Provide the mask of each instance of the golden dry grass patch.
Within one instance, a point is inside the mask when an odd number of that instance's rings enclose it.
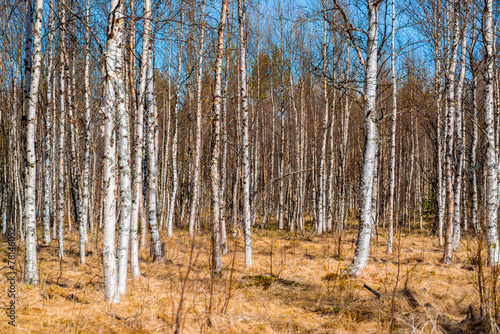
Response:
[[[6,316],[0,324],[0,332],[29,333],[172,333],[177,326],[185,333],[371,333],[389,332],[394,289],[397,281],[398,287],[394,295],[394,328],[396,333],[443,333],[455,329],[466,317],[470,305],[478,309],[477,274],[472,263],[476,245],[472,239],[465,238],[456,255],[455,263],[450,266],[440,264],[441,251],[436,238],[425,233],[414,233],[402,237],[399,254],[385,254],[385,238],[381,236],[373,242],[371,258],[364,274],[358,279],[347,278],[343,273],[353,255],[356,230],[351,228],[346,231],[338,254],[338,237],[333,235],[321,237],[293,237],[278,231],[253,234],[253,268],[244,266],[243,239],[231,240],[229,244],[230,252],[223,256],[223,277],[210,277],[211,257],[209,236],[198,237],[193,245],[187,233],[181,232],[171,239],[161,237],[166,244],[168,260],[164,263],[153,262],[145,250],[141,252],[141,278],[128,280],[127,294],[119,304],[111,305],[103,300],[103,282],[99,240],[90,240],[87,266],[79,266],[76,235],[67,235],[67,252],[64,261],[58,261],[56,244],[42,248],[39,255],[40,285],[26,286],[21,282],[17,282],[17,327],[10,328]],[[0,299],[4,304],[8,301],[6,276],[2,274],[0,284]],[[364,283],[381,294],[380,299],[363,287]],[[19,245],[18,263],[22,263],[22,245]],[[18,264],[18,280],[23,275]],[[1,255],[3,262],[7,256],[5,250]]]

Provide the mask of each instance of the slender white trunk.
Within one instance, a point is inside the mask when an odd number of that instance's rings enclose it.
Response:
[[[25,250],[25,283],[32,284],[38,283],[37,257],[36,220],[36,152],[35,148],[37,108],[38,96],[41,68],[41,38],[43,11],[43,0],[37,0],[35,7],[34,31],[30,37],[33,17],[31,10],[31,1],[27,1],[28,7],[27,21],[29,20],[30,29],[27,29],[27,35],[26,44],[30,51],[26,53],[27,66],[29,66],[30,77],[26,76],[26,85],[29,86],[29,92],[25,92],[25,102],[27,106],[27,126],[26,143],[27,161],[25,185],[25,194],[24,217],[26,229]],[[31,62],[31,46],[31,39],[33,46],[33,62]]]
[[[119,302],[120,298],[117,283],[117,261],[115,247],[116,209],[115,191],[116,185],[116,167],[115,158],[116,154],[115,137],[115,110],[121,113],[124,106],[123,93],[122,65],[123,53],[122,48],[124,39],[123,36],[124,23],[123,14],[123,2],[116,0],[111,0],[110,11],[108,19],[107,44],[107,49],[105,55],[105,81],[104,104],[105,129],[104,138],[104,154],[103,159],[104,169],[103,173],[105,197],[104,202],[103,258],[104,278],[104,296],[107,301],[114,303]]]
[[[472,134],[471,155],[471,159],[470,164],[472,171],[472,199],[471,222],[473,227],[476,234],[479,234],[481,230],[481,226],[478,219],[478,199],[477,176],[477,148],[479,131],[478,124],[477,82],[477,76],[476,67],[471,64],[473,77],[472,82],[472,95],[473,103],[472,128],[473,126]],[[469,61],[473,62],[472,57]]]
[[[141,62],[139,80],[137,103],[137,108],[135,112],[135,148],[134,163],[133,194],[131,217],[130,240],[131,273],[132,277],[139,277],[140,271],[138,257],[139,250],[138,235],[138,229],[141,205],[143,201],[143,149],[144,137],[143,133],[144,129],[145,95],[147,68],[151,29],[151,4],[150,0],[144,0],[144,30],[143,34],[144,38],[142,46]],[[145,237],[145,219],[141,219],[142,223],[142,233]],[[140,244],[145,244],[145,240]]]
[[[81,264],[85,264],[85,244],[88,240],[87,231],[89,220],[89,205],[90,189],[89,191],[90,182],[89,178],[90,174],[90,150],[91,126],[90,93],[89,95],[90,85],[90,33],[88,28],[90,11],[90,0],[87,0],[85,18],[86,16],[86,39],[84,65],[84,99],[85,117],[84,121],[85,127],[84,151],[83,174],[82,205],[80,232],[83,236],[84,242],[80,251],[80,256]]]
[[[167,232],[170,238],[173,234],[173,219],[175,211],[175,204],[178,188],[178,172],[177,168],[178,140],[178,131],[179,133],[178,124],[178,115],[181,108],[181,85],[182,63],[182,56],[183,50],[182,46],[183,34],[183,15],[181,10],[181,16],[180,23],[178,27],[178,64],[177,75],[176,90],[178,95],[174,109],[173,120],[173,130],[174,132],[172,142],[172,179],[173,185],[170,200],[167,222]]]
[[[202,105],[201,101],[204,51],[205,21],[205,12],[206,0],[203,0],[201,16],[201,34],[198,52],[198,67],[197,80],[196,103],[196,147],[193,177],[193,196],[191,205],[189,225],[189,232],[191,236],[194,236],[195,231],[195,227],[198,210],[199,201],[200,181],[202,146]]]
[[[252,266],[252,254],[251,231],[251,219],[250,196],[250,173],[249,150],[249,125],[248,102],[247,82],[246,59],[246,0],[238,0],[238,7],[239,34],[240,50],[240,69],[241,91],[240,91],[242,111],[242,118],[243,136],[242,140],[243,156],[243,175],[242,179],[243,187],[244,230],[245,252],[245,262],[246,266]]]
[[[493,41],[493,0],[485,0],[485,9],[483,12],[485,25],[484,34],[484,40],[486,52],[485,91],[485,99],[484,103],[487,146],[487,156],[486,167],[487,171],[486,186],[486,226],[488,249],[488,265],[497,265],[500,261],[500,253],[498,232],[497,225],[497,205],[496,201],[497,193],[497,174],[495,152],[495,136],[494,121],[493,98],[493,70],[494,66]]]
[[[323,48],[322,52],[323,60],[322,58],[323,66],[323,88],[324,110],[322,129],[322,133],[323,137],[320,158],[319,177],[320,175],[319,186],[319,200],[317,235],[321,235],[326,226],[325,221],[326,212],[325,208],[326,196],[326,168],[325,164],[327,145],[329,114],[329,104],[327,88],[327,77],[326,77],[328,69],[327,60],[327,44],[326,13],[324,13],[323,22]]]
[[[460,69],[459,81],[457,87],[456,95],[455,116],[456,120],[455,129],[457,138],[456,153],[455,178],[454,183],[454,204],[455,210],[453,220],[454,227],[453,232],[452,247],[453,251],[457,250],[459,245],[461,228],[461,205],[462,189],[463,152],[464,142],[463,115],[462,96],[466,70],[467,40],[468,16],[468,10],[465,19],[465,26],[463,27],[462,34]]]
[[[65,132],[66,110],[65,91],[66,87],[65,82],[66,78],[65,57],[65,52],[61,51],[60,64],[61,62],[59,93],[60,103],[59,107],[60,111],[58,152],[59,156],[58,181],[58,226],[57,230],[58,246],[58,255],[59,259],[63,259],[64,255],[63,237],[65,205],[66,204],[65,197],[65,166],[64,162],[65,152]],[[60,42],[62,51],[66,49],[65,37],[62,30],[61,31]],[[64,7],[61,10],[61,26],[65,28],[66,20]]]
[[[51,217],[54,213],[51,209],[52,191],[52,127],[52,115],[54,102],[52,98],[52,90],[56,87],[53,87],[52,75],[54,74],[53,67],[53,61],[54,19],[53,0],[51,0],[49,6],[48,38],[47,45],[48,49],[47,54],[47,106],[45,118],[45,156],[44,160],[45,164],[45,176],[43,206],[43,231],[45,244],[48,245],[51,241],[50,225]]]
[[[365,126],[365,144],[363,160],[363,165],[360,189],[360,218],[358,240],[353,261],[347,269],[347,273],[353,277],[358,277],[364,269],[367,263],[369,255],[371,234],[373,226],[372,215],[372,192],[378,142],[378,134],[376,121],[377,117],[376,108],[377,72],[377,53],[378,9],[379,1],[368,1],[368,18],[369,22],[367,48],[367,52],[365,65],[365,108],[364,112]]]
[[[150,255],[156,260],[162,259],[161,248],[161,243],[159,234],[157,212],[158,183],[157,176],[156,144],[155,139],[157,127],[156,110],[156,103],[154,95],[153,59],[153,54],[152,47],[153,41],[151,37],[149,48],[150,46],[147,62],[147,73],[146,80],[147,84],[146,93],[147,127],[146,142],[146,146],[148,177],[148,217],[150,232]]]
[[[395,182],[396,152],[396,138],[397,116],[397,87],[395,63],[396,58],[395,49],[395,35],[396,31],[395,26],[395,0],[392,0],[392,29],[391,44],[392,48],[391,59],[392,93],[392,105],[391,142],[390,165],[390,179],[389,210],[388,233],[387,253],[393,253],[394,216],[394,204]]]
[[[453,251],[452,250],[453,227],[454,206],[452,165],[454,138],[455,112],[455,75],[457,64],[458,45],[460,36],[459,9],[459,0],[455,0],[453,6],[454,23],[453,40],[451,47],[451,57],[447,73],[446,92],[447,96],[446,103],[446,123],[447,121],[445,166],[446,176],[446,197],[447,211],[446,230],[444,248],[444,253],[441,262],[448,264],[452,262]]]
[[[220,174],[219,169],[221,133],[221,124],[220,119],[222,99],[222,73],[224,40],[224,36],[227,14],[228,4],[228,0],[223,0],[218,30],[218,38],[216,52],[215,79],[213,117],[213,121],[211,168],[212,199],[213,229],[213,269],[216,274],[221,274],[222,271],[220,255],[220,235],[219,231],[220,217],[220,195],[219,191],[220,187]]]
[[[225,73],[226,71],[224,86],[222,93],[222,109],[221,116],[222,130],[221,139],[223,144],[221,162],[221,177],[219,194],[220,208],[220,245],[222,254],[226,254],[228,250],[225,213],[225,194],[227,179],[227,158],[228,154],[227,123],[227,110],[229,69],[229,62],[226,58],[226,66]],[[228,40],[230,39],[229,34],[229,24],[228,27]],[[227,44],[226,46],[226,53],[227,51]]]
[[[120,73],[117,77],[115,83],[115,102],[117,114],[116,116],[118,132],[118,147],[119,194],[118,199],[120,203],[119,223],[117,253],[118,269],[118,294],[126,294],[126,286],[129,244],[130,236],[132,196],[131,185],[130,152],[129,133],[130,122],[129,119],[129,113],[126,108],[125,97],[126,92],[123,77],[124,59],[123,54],[124,36],[122,33],[121,38],[121,46],[118,52],[120,52],[116,61],[116,70]],[[122,10],[125,6],[121,6]]]

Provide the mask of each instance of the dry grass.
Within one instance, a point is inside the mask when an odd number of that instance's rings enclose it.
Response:
[[[166,243],[168,263],[154,263],[145,252],[141,253],[141,278],[128,281],[128,293],[119,305],[110,305],[103,300],[103,286],[101,258],[95,243],[89,246],[88,265],[80,266],[78,262],[78,246],[76,234],[67,236],[66,257],[63,262],[58,262],[56,243],[41,250],[39,266],[41,283],[36,286],[25,286],[22,282],[17,282],[17,325],[13,333],[172,333],[178,319],[183,333],[374,333],[390,332],[392,297],[398,269],[398,255],[386,255],[384,229],[373,245],[371,258],[364,274],[356,280],[344,276],[342,272],[353,256],[356,231],[352,226],[343,237],[341,258],[335,258],[337,247],[334,236],[316,237],[294,237],[282,232],[255,232],[253,240],[253,268],[244,267],[243,240],[230,241],[231,252],[223,257],[223,276],[212,280],[210,276],[209,236],[198,237],[191,256],[191,240],[184,232],[177,233],[173,239],[162,238]],[[470,305],[478,309],[477,277],[472,259],[477,245],[470,239],[464,239],[451,267],[438,263],[442,253],[435,237],[416,231],[408,236],[403,235],[400,256],[400,280],[395,296],[395,313],[394,330],[398,333],[454,333],[481,332],[484,328],[465,319]],[[0,283],[0,301],[7,304],[7,281],[4,273]],[[0,326],[1,334],[12,330],[3,316]],[[6,242],[1,242],[1,259],[6,264]],[[366,284],[381,293],[381,299],[362,287]],[[190,257],[194,261],[189,276],[185,281]],[[22,263],[22,246],[19,246],[18,262]],[[184,305],[178,316],[180,299]],[[19,264],[18,280],[22,272]]]

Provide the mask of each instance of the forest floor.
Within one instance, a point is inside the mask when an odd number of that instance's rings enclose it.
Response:
[[[477,284],[477,243],[473,237],[464,236],[452,265],[441,265],[442,250],[436,237],[416,229],[410,234],[403,229],[400,245],[395,237],[396,252],[390,256],[386,254],[386,230],[380,228],[372,246],[371,256],[365,272],[355,280],[342,274],[353,256],[357,231],[356,226],[349,226],[344,233],[339,256],[338,237],[328,234],[322,237],[293,236],[283,231],[253,231],[253,268],[244,267],[243,237],[229,240],[229,253],[223,256],[223,275],[210,279],[210,235],[199,236],[193,244],[186,232],[177,232],[173,238],[161,237],[166,244],[167,262],[153,262],[146,251],[141,252],[141,278],[128,280],[127,293],[119,304],[111,305],[104,301],[101,254],[95,240],[88,247],[88,265],[79,266],[77,230],[66,236],[65,259],[61,263],[57,258],[57,242],[42,248],[39,254],[40,284],[33,286],[22,284],[23,245],[18,245],[18,281],[16,285],[16,326],[12,329],[5,314],[1,316],[0,333],[172,333],[176,331],[181,333],[388,333],[392,321],[394,333],[481,333],[486,331],[485,323],[471,316],[470,304],[477,315],[479,296]],[[9,284],[4,266],[0,276],[0,301],[7,307]],[[2,239],[0,253],[1,263],[7,264],[7,243]],[[364,284],[379,292],[380,298],[365,288]]]

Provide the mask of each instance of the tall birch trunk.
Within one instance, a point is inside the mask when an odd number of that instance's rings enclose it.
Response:
[[[446,145],[445,165],[446,177],[446,203],[447,209],[446,230],[444,248],[444,253],[441,262],[447,264],[451,264],[453,255],[452,245],[453,233],[453,221],[455,205],[453,193],[453,185],[452,164],[454,141],[455,109],[455,75],[457,64],[458,45],[460,36],[459,12],[460,8],[459,0],[455,0],[453,4],[453,13],[454,17],[453,22],[453,41],[451,47],[451,57],[449,65],[447,69],[446,96]]]
[[[391,254],[393,251],[394,217],[394,203],[395,183],[396,175],[395,177],[396,159],[396,138],[397,116],[397,87],[395,63],[396,58],[395,49],[395,32],[396,34],[395,25],[395,0],[392,0],[392,23],[391,46],[392,53],[391,54],[391,64],[392,90],[392,106],[391,129],[391,142],[390,165],[390,179],[389,210],[388,233],[387,253]]]
[[[378,142],[378,134],[376,121],[377,117],[376,108],[377,72],[377,49],[378,11],[379,1],[368,1],[368,18],[369,22],[367,48],[366,62],[364,62],[365,70],[365,108],[364,112],[365,140],[362,175],[360,189],[360,218],[358,240],[353,261],[347,269],[347,273],[353,277],[358,277],[362,272],[366,266],[369,257],[371,233],[373,227],[372,214],[372,192]]]
[[[59,156],[58,158],[59,162],[58,171],[58,220],[57,218],[58,226],[57,230],[58,246],[58,255],[59,259],[64,259],[64,240],[63,236],[65,205],[65,163],[64,165],[65,157],[65,133],[66,113],[65,84],[66,78],[65,55],[65,51],[61,51],[60,54],[60,78],[59,93],[60,103],[59,107],[60,111],[58,151]],[[65,27],[66,22],[65,11],[64,7],[62,7],[60,16],[61,26]],[[65,50],[66,47],[65,38],[61,29],[60,43],[61,45],[61,50]]]
[[[442,46],[442,36],[440,32],[441,28],[441,5],[440,2],[434,5],[434,16],[437,18],[435,24],[438,27],[434,42],[435,60],[435,69],[434,92],[436,100],[437,126],[436,130],[437,152],[437,167],[436,165],[437,173],[437,192],[436,196],[438,205],[438,234],[439,244],[443,246],[443,231],[445,211],[444,192],[445,190],[443,184],[443,165],[442,161],[443,156],[442,119],[442,100],[443,96],[441,80],[442,72],[441,50]]]
[[[323,87],[324,111],[322,129],[322,136],[323,136],[320,156],[319,177],[320,177],[319,184],[319,197],[318,221],[317,234],[318,236],[322,235],[323,230],[326,230],[326,226],[325,222],[326,216],[326,211],[325,207],[326,201],[326,168],[325,163],[326,157],[329,117],[329,104],[327,86],[327,73],[328,69],[327,60],[327,40],[326,17],[325,11],[323,14],[323,48],[322,52],[323,60]]]
[[[455,119],[456,117],[455,132],[457,137],[456,140],[456,162],[455,169],[454,192],[454,204],[455,210],[453,220],[454,225],[453,230],[452,248],[455,252],[459,246],[461,227],[461,208],[463,161],[464,133],[463,122],[464,124],[463,114],[462,97],[466,71],[467,40],[468,18],[468,12],[466,9],[465,20],[465,25],[462,30],[462,35],[460,70],[459,79],[456,92]]]
[[[90,72],[89,68],[90,64],[90,33],[88,25],[89,25],[90,5],[90,0],[87,0],[85,17],[86,21],[86,32],[85,39],[86,43],[85,47],[84,70],[84,89],[85,127],[83,177],[82,202],[82,208],[80,233],[83,234],[84,242],[88,241],[87,235],[87,231],[89,220],[89,205],[90,189],[89,191],[90,182],[89,178],[90,174],[90,150],[91,126],[90,93],[89,95],[90,85]],[[83,242],[83,249],[80,247],[80,260],[82,265],[85,264],[85,245]]]
[[[151,0],[144,0],[144,27],[140,69],[137,102],[137,108],[135,112],[135,144],[133,185],[133,197],[131,215],[130,242],[131,272],[131,277],[139,277],[140,271],[138,257],[139,250],[138,233],[138,229],[141,206],[143,202],[143,171],[144,139],[144,128],[145,96],[148,58],[150,56],[151,30]],[[141,219],[142,225],[142,235],[145,236],[146,231],[145,219]],[[144,245],[145,241],[144,239],[141,244]]]
[[[182,45],[183,35],[183,14],[181,9],[181,16],[178,28],[178,62],[177,77],[176,88],[178,96],[177,97],[173,117],[173,130],[174,132],[172,142],[172,179],[173,185],[170,200],[167,222],[167,233],[170,238],[173,234],[173,218],[175,211],[175,204],[178,188],[178,172],[177,168],[178,140],[178,116],[181,106],[181,85],[182,63],[182,57],[183,49]]]
[[[349,132],[350,108],[350,101],[349,94],[346,94],[344,108],[342,138],[340,154],[341,156],[341,168],[339,184],[340,196],[340,211],[338,227],[338,232],[342,233],[345,225],[346,215],[346,201],[347,197],[346,190],[345,177],[347,170],[347,144]],[[347,46],[347,53],[346,76],[348,77],[350,73],[350,48],[351,47]]]
[[[223,0],[222,3],[221,15],[219,23],[216,53],[215,78],[214,101],[212,120],[213,127],[212,140],[211,173],[212,197],[212,208],[213,220],[212,224],[213,232],[213,269],[215,273],[219,275],[222,271],[220,253],[220,235],[219,231],[220,217],[220,192],[219,194],[220,182],[219,162],[220,158],[221,126],[220,118],[222,99],[222,73],[224,41],[224,35],[227,16],[228,4],[228,0]]]
[[[119,74],[115,81],[115,100],[117,115],[118,147],[119,194],[118,199],[120,203],[119,223],[117,253],[118,271],[118,294],[126,294],[126,285],[131,222],[131,210],[132,200],[130,159],[129,126],[130,128],[129,112],[126,108],[126,103],[125,98],[126,92],[125,83],[123,77],[124,59],[123,55],[124,35],[121,30],[121,44],[118,49],[119,54],[116,61],[116,69]],[[125,7],[121,5],[122,11]]]
[[[41,38],[43,11],[43,0],[36,0],[35,12],[34,27],[32,34],[31,23],[33,20],[31,0],[27,2],[28,7],[27,22],[29,21],[30,28],[25,32],[27,33],[26,44],[30,51],[25,54],[30,75],[26,77],[26,86],[29,86],[29,91],[25,92],[25,102],[27,106],[27,128],[26,143],[27,161],[25,185],[24,212],[24,218],[26,230],[25,249],[25,271],[24,269],[25,281],[28,284],[38,284],[37,255],[36,218],[36,152],[35,148],[37,108],[41,68]],[[31,41],[33,46],[33,59],[31,59]]]
[[[153,43],[153,39],[151,36],[149,54],[147,59],[146,94],[147,126],[146,143],[148,188],[148,218],[150,233],[150,254],[154,260],[158,260],[162,259],[157,212],[158,185],[157,172],[157,164],[156,153],[157,147],[155,139],[157,130],[156,107],[156,101],[154,95],[153,57],[153,52],[152,47]]]
[[[250,172],[249,149],[249,123],[247,81],[246,58],[246,0],[238,0],[238,7],[239,34],[240,50],[240,69],[241,91],[240,91],[242,111],[242,118],[243,136],[242,140],[243,156],[243,175],[242,179],[243,187],[244,230],[245,252],[245,263],[248,267],[252,266],[252,254],[251,231],[251,219],[250,196]]]
[[[485,0],[485,9],[483,13],[485,26],[484,31],[484,40],[486,52],[485,91],[485,99],[484,103],[485,113],[485,121],[487,145],[487,156],[486,167],[487,171],[486,184],[486,231],[488,247],[488,265],[490,266],[499,264],[500,260],[500,252],[497,222],[497,206],[496,199],[498,190],[497,187],[497,175],[495,151],[495,137],[494,120],[493,97],[493,73],[494,67],[493,40],[494,29],[493,28],[493,0]]]
[[[229,62],[226,57],[226,64],[225,73],[226,71],[224,86],[222,93],[222,110],[221,115],[222,129],[221,139],[223,144],[221,162],[221,179],[219,192],[220,210],[220,245],[222,254],[226,254],[228,250],[226,224],[225,214],[226,216],[225,203],[225,194],[227,179],[227,165],[228,147],[227,114],[228,89],[229,73]],[[227,40],[230,41],[229,24],[228,27],[228,35]],[[227,52],[227,42],[226,44],[226,54]]]
[[[47,105],[45,123],[45,128],[46,132],[45,137],[45,156],[44,160],[45,164],[44,179],[45,179],[43,205],[43,227],[44,241],[47,246],[51,242],[50,223],[54,213],[52,210],[52,171],[53,173],[52,164],[52,131],[53,127],[52,120],[52,115],[54,111],[54,101],[52,98],[52,90],[55,89],[52,77],[54,73],[53,68],[54,26],[54,17],[53,0],[51,0],[49,6],[48,38],[47,45],[48,49],[47,54]]]
[[[116,205],[115,195],[116,181],[116,165],[115,158],[116,154],[115,131],[115,110],[122,114],[123,102],[123,84],[122,73],[123,53],[122,49],[123,43],[123,27],[124,23],[123,2],[116,0],[111,0],[110,11],[108,18],[107,45],[105,56],[105,81],[104,104],[105,129],[104,138],[104,154],[103,159],[104,169],[103,174],[105,198],[104,203],[103,257],[104,279],[104,295],[105,299],[112,303],[119,302],[120,298],[117,283],[117,261],[115,247]]]
[[[193,177],[193,196],[191,205],[189,225],[189,233],[193,238],[195,231],[195,227],[198,211],[199,199],[200,181],[202,146],[202,103],[201,99],[204,53],[205,31],[206,27],[205,22],[205,14],[206,0],[203,1],[201,16],[201,29],[198,53],[197,91],[196,92],[196,147]]]

